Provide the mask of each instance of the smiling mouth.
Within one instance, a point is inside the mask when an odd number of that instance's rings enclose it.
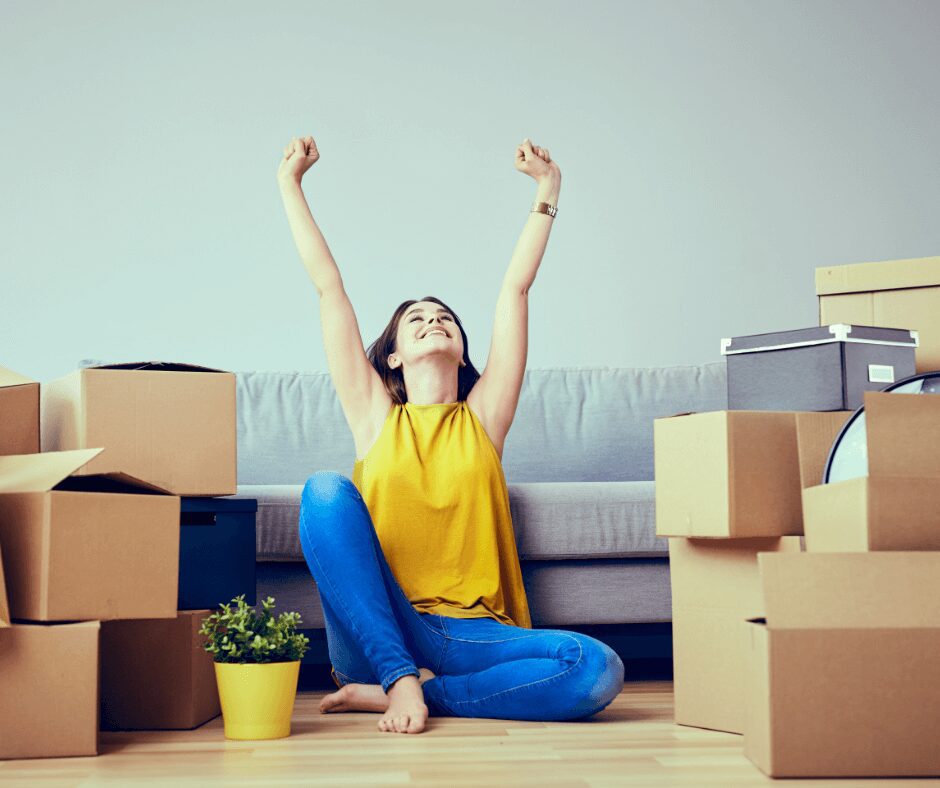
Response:
[[[449,336],[444,332],[436,329],[431,331],[424,335],[424,339],[433,334],[437,334],[442,335],[446,337]]]

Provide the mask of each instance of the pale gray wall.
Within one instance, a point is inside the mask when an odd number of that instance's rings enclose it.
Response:
[[[401,300],[434,294],[451,303],[466,324],[473,362],[484,368],[498,288],[535,193],[534,181],[513,169],[514,149],[526,135],[549,149],[564,173],[558,215],[530,300],[529,367],[678,365],[720,360],[720,337],[815,325],[815,266],[939,254],[940,2],[356,2],[352,3],[4,2],[0,27],[0,81],[3,121],[0,222],[0,364],[43,381],[67,373],[83,358],[180,360],[235,370],[325,370],[317,297],[295,250],[274,177],[283,147],[292,135],[314,135],[323,157],[304,179],[307,197],[343,274],[367,346]]]

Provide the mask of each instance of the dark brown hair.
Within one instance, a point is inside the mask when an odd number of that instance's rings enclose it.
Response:
[[[368,347],[366,354],[370,362],[379,375],[393,401],[397,404],[404,404],[408,400],[401,366],[395,369],[389,368],[387,360],[389,355],[396,352],[396,340],[400,321],[406,311],[415,304],[421,302],[435,302],[449,311],[460,331],[463,341],[463,360],[465,365],[458,369],[458,401],[464,401],[480,377],[479,373],[470,360],[468,339],[459,317],[447,304],[432,295],[419,300],[407,300],[398,306],[386,327],[377,339]]]

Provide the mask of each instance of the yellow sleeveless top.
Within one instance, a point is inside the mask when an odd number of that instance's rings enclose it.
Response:
[[[511,519],[508,491],[499,455],[478,418],[465,401],[431,404],[393,403],[377,439],[363,460],[355,460],[352,479],[367,506],[388,564],[408,599],[417,611],[458,618],[488,617],[519,627],[532,628]]]

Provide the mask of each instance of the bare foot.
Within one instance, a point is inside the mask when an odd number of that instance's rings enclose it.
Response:
[[[422,684],[435,676],[432,672],[423,668],[419,668],[420,677],[415,677],[410,675],[401,677],[391,685],[388,691],[389,707],[378,724],[379,730],[385,732],[418,733],[424,730],[428,715],[428,709],[424,701]]]
[[[384,712],[388,710],[390,703],[390,698],[378,684],[364,684],[352,683],[344,686],[337,691],[327,695],[320,702],[319,709],[321,713],[362,711],[379,712]],[[436,675],[425,668],[419,668],[419,685],[423,683]]]

